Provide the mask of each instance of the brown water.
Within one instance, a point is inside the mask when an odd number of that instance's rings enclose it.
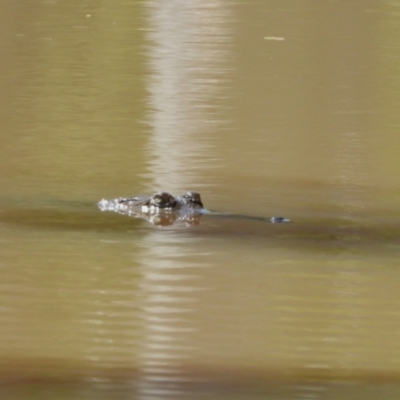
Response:
[[[400,59],[398,55],[400,2],[231,1],[223,0],[180,2],[174,0],[155,2],[85,2],[33,1],[4,3],[0,8],[2,55],[0,195],[0,397],[10,399],[258,399],[398,399],[400,394],[400,235],[399,84]],[[285,225],[203,216],[199,226],[176,225],[160,228],[141,220],[97,210],[97,200],[166,190],[178,194],[190,189],[199,191],[208,209],[264,217],[283,214],[294,222]]]

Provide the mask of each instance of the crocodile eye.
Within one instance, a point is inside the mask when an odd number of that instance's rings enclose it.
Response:
[[[160,205],[163,201],[162,196],[158,195],[154,196],[154,202],[158,205]]]
[[[195,192],[191,192],[191,197],[190,201],[194,204],[198,205],[203,208],[203,204],[202,202],[199,194]]]

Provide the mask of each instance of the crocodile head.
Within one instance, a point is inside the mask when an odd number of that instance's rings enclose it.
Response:
[[[193,192],[188,192],[180,196],[175,197],[167,192],[158,192],[151,196],[146,196],[126,198],[121,198],[110,200],[102,200],[97,204],[102,211],[114,211],[118,213],[145,219],[153,224],[162,226],[171,225],[176,222],[180,221],[190,225],[194,225],[199,224],[202,213],[203,205],[199,193]]]

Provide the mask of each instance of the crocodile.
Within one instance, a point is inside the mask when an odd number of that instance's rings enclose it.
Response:
[[[154,225],[163,226],[171,225],[179,221],[186,223],[188,225],[196,225],[200,223],[200,218],[205,214],[221,217],[240,219],[246,219],[271,222],[272,223],[285,223],[291,221],[283,217],[273,217],[271,218],[257,217],[219,212],[212,211],[205,208],[203,204],[199,193],[190,191],[175,197],[167,192],[158,192],[151,196],[143,196],[123,198],[119,198],[110,200],[103,199],[97,204],[101,211],[113,211],[122,214],[145,219]]]

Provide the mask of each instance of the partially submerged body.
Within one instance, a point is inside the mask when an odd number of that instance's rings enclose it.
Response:
[[[175,197],[166,192],[159,192],[151,196],[146,196],[127,198],[121,198],[109,200],[102,199],[98,204],[99,208],[103,211],[113,211],[122,214],[145,219],[153,224],[162,226],[171,225],[179,220],[189,225],[200,224],[200,218],[205,214],[221,217],[240,219],[249,219],[274,223],[282,223],[291,221],[282,217],[262,218],[264,217],[255,217],[225,213],[215,212],[208,210],[204,207],[199,193],[195,192],[188,192],[180,196]]]

